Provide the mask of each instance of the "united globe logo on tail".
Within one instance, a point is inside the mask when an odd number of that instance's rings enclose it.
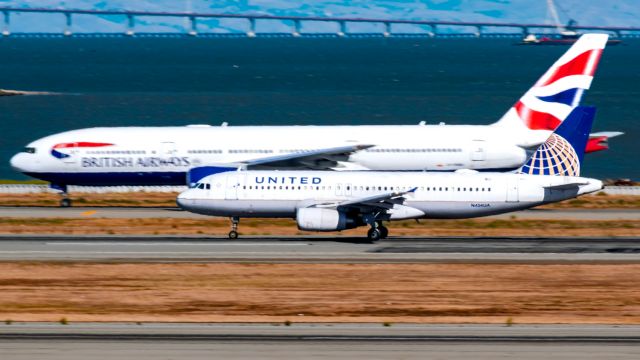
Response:
[[[543,144],[541,144],[522,167],[515,172],[519,173],[533,175],[579,176],[580,176],[580,170],[585,148],[593,122],[595,115],[595,107],[578,106],[571,112],[567,118],[550,136]]]
[[[556,134],[552,134],[546,142],[539,147],[538,151],[535,152],[526,164],[522,166],[520,172],[531,175],[552,175],[575,176],[579,176],[580,172],[580,162],[579,157],[575,150],[568,141]]]

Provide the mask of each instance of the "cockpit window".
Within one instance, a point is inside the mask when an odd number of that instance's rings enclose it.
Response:
[[[31,154],[35,154],[36,152],[36,148],[34,147],[25,147],[23,150],[23,152]]]

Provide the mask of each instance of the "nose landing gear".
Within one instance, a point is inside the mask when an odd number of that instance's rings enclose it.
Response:
[[[231,231],[228,234],[229,239],[237,239],[238,237],[238,231],[237,233],[239,221],[239,217],[231,217],[232,227]]]
[[[60,207],[70,207],[72,206],[72,202],[70,198],[68,196],[67,186],[65,185],[60,185],[51,183],[49,186],[53,189],[60,191],[59,195],[61,196],[61,199],[59,203]]]
[[[67,196],[67,194],[62,194],[63,198],[59,201],[60,207],[66,208],[64,207],[71,207],[72,205],[72,201]]]

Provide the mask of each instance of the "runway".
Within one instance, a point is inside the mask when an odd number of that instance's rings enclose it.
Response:
[[[211,217],[195,214],[175,208],[137,208],[115,207],[73,207],[69,208],[47,207],[0,207],[0,217],[35,218],[49,218],[53,217],[66,218],[81,218],[85,217],[100,218],[195,218],[206,219]],[[543,209],[528,210],[492,216],[486,218],[501,219],[511,219],[514,215],[517,219],[532,220],[552,219],[557,220],[640,220],[640,209],[557,209],[551,210]]]
[[[303,359],[331,357],[357,359],[391,359],[458,358],[491,359],[516,355],[520,359],[535,359],[554,353],[554,358],[578,359],[636,359],[640,354],[640,326],[569,325],[517,325],[509,327],[502,325],[435,325],[391,324],[387,327],[377,324],[294,324],[287,326],[280,324],[179,324],[157,323],[151,324],[99,323],[83,323],[64,325],[45,323],[17,323],[10,325],[0,325],[0,348],[5,359],[30,359],[34,358],[61,359],[84,359],[97,356],[102,359],[131,358],[143,359],[160,358],[193,358],[276,359],[288,358]]]
[[[320,263],[402,263],[459,261],[476,262],[604,262],[636,263],[640,261],[640,238],[478,238],[468,237],[446,238],[391,238],[375,243],[369,243],[360,238],[312,236],[302,236],[293,238],[277,237],[245,237],[241,240],[229,240],[225,238],[146,236],[139,237],[121,236],[29,236],[8,235],[0,237],[0,260],[67,261],[120,261],[187,262],[196,261],[219,262]]]

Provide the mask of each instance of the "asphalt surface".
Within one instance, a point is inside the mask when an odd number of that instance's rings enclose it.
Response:
[[[554,325],[517,325],[509,327],[498,325],[412,325],[404,324],[385,327],[380,324],[293,324],[289,326],[278,324],[157,324],[90,323],[63,325],[47,323],[16,323],[9,325],[0,325],[0,347],[3,359],[85,359],[89,358],[112,359],[174,359],[226,358],[239,359],[280,359],[284,358],[307,359],[319,358],[388,359],[460,358],[491,359],[505,357],[523,359],[538,359],[544,356],[567,359],[637,359],[640,354],[640,326]]]
[[[0,207],[0,217],[39,218],[59,217],[64,218],[81,218],[85,217],[100,218],[195,218],[207,219],[212,217],[195,214],[175,208],[146,208],[106,207],[74,207],[68,208],[46,207]],[[528,219],[533,220],[544,219],[567,220],[640,220],[640,209],[634,209],[560,209],[556,210],[538,209],[528,210],[492,216],[487,218],[502,219],[509,219],[514,216],[519,219]]]
[[[458,261],[473,262],[615,262],[636,263],[640,261],[640,238],[475,238],[471,237],[443,238],[391,238],[372,244],[361,238],[306,236],[292,238],[274,237],[244,237],[238,241],[224,238],[148,236],[135,237],[125,236],[38,236],[6,235],[0,237],[0,260],[58,260],[182,262],[196,261],[217,262],[330,263],[398,263]]]

